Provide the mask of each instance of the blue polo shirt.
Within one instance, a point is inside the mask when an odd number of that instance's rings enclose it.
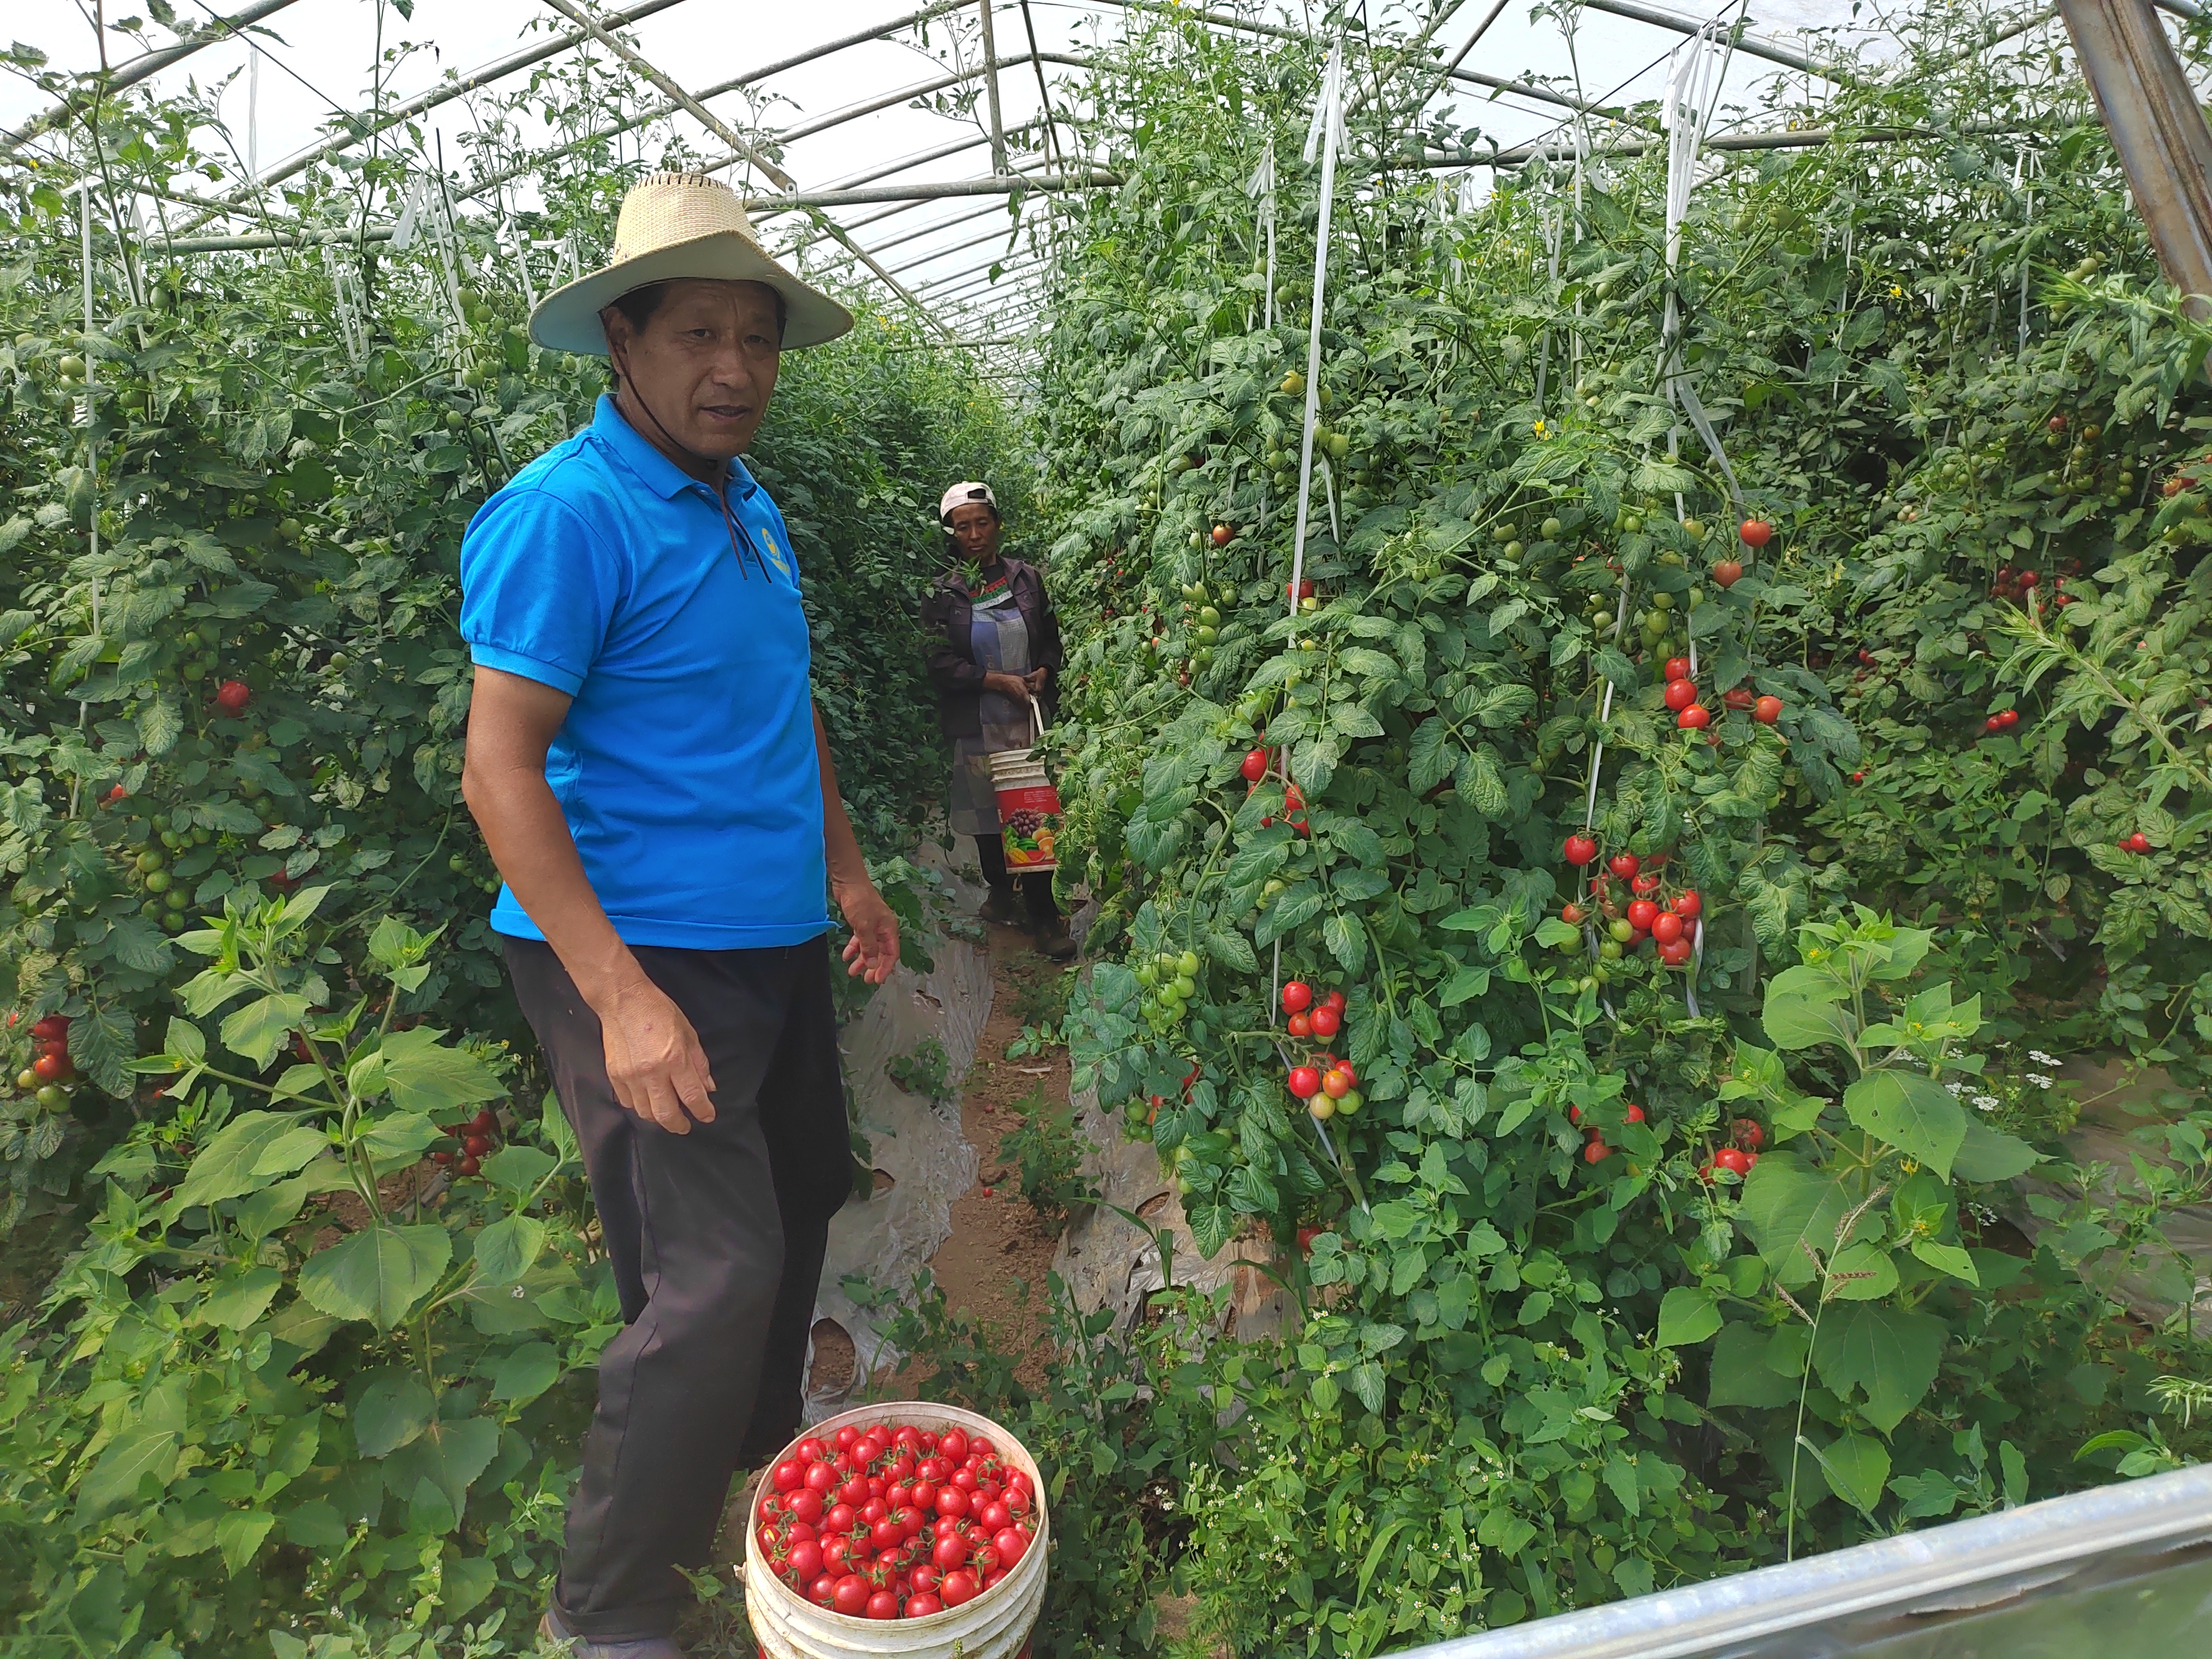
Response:
[[[686,474],[636,433],[605,396],[590,427],[532,462],[477,511],[461,544],[462,633],[477,665],[542,682],[574,699],[546,757],[546,780],[562,806],[592,889],[620,937],[630,945],[712,950],[800,943],[828,930],[822,791],[811,710],[809,638],[787,529],[769,495],[734,460],[726,488],[730,526],[711,488]],[[496,932],[526,939],[544,937],[505,886],[490,917]]]

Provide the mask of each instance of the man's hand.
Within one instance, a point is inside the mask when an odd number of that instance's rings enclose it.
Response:
[[[594,1007],[601,1020],[606,1070],[618,1102],[627,1109],[675,1134],[689,1133],[694,1121],[712,1122],[716,1115],[710,1097],[715,1085],[696,1030],[672,999],[642,975],[618,988]]]
[[[872,885],[864,881],[836,890],[836,901],[853,934],[842,951],[849,976],[860,976],[871,986],[883,984],[898,963],[900,952],[899,928],[896,916]]]

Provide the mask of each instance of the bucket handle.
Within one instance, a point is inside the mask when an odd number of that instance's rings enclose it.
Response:
[[[1032,745],[1042,738],[1045,727],[1045,722],[1038,700],[1032,695],[1028,698],[1032,726]]]

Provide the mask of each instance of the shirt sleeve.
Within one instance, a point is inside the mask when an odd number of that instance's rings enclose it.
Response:
[[[461,552],[461,633],[476,664],[537,681],[575,696],[604,644],[623,583],[614,557],[573,507],[541,489],[502,493],[486,504],[465,534]]]

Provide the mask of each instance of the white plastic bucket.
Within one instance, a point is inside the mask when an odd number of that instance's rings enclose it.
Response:
[[[1042,763],[1035,759],[1032,747],[994,752],[988,756],[1000,825],[1005,861],[1009,874],[1042,873],[1056,870],[1055,842],[1062,811],[1059,797]],[[1040,738],[1043,729],[1041,707],[1030,699],[1032,729]]]
[[[922,1401],[877,1404],[834,1415],[806,1430],[807,1436],[828,1438],[848,1424],[858,1429],[878,1423],[940,1431],[957,1426],[970,1436],[989,1437],[1002,1459],[1029,1475],[1034,1487],[1036,1529],[1031,1544],[1002,1582],[964,1605],[920,1619],[872,1620],[842,1615],[814,1605],[781,1580],[761,1552],[756,1516],[763,1483],[757,1480],[745,1499],[745,1600],[751,1628],[765,1659],[1014,1659],[1024,1645],[1040,1612],[1046,1586],[1049,1532],[1043,1475],[1027,1449],[1000,1426],[971,1411]],[[788,1446],[773,1462],[791,1456]]]

